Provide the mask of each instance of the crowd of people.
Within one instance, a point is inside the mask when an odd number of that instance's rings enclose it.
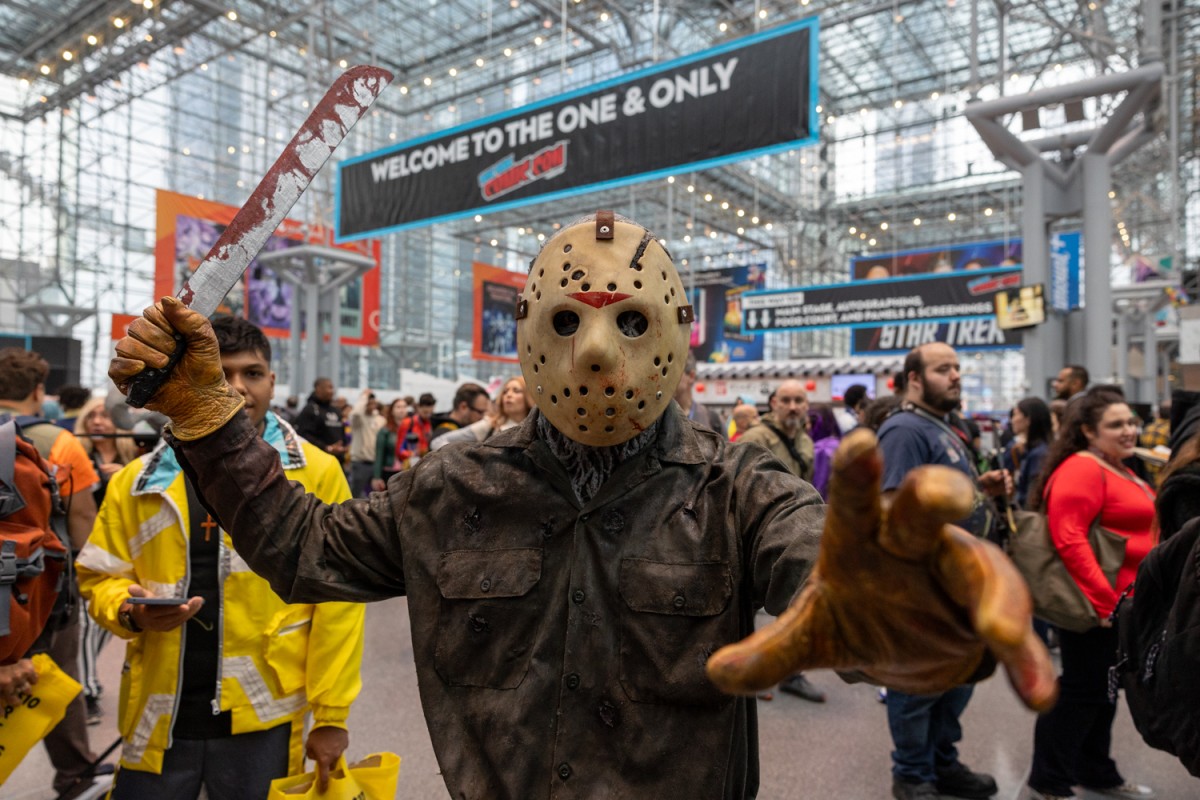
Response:
[[[96,653],[113,636],[127,644],[120,705],[121,762],[110,797],[265,797],[269,783],[313,760],[322,785],[347,747],[349,710],[361,690],[364,601],[408,594],[423,703],[448,786],[466,796],[544,796],[546,781],[668,791],[667,796],[753,797],[757,789],[753,699],[723,697],[704,674],[714,648],[751,634],[757,607],[779,616],[802,587],[826,581],[840,620],[865,619],[872,640],[820,645],[860,654],[853,670],[880,685],[892,742],[892,795],[899,800],[992,797],[997,781],[960,761],[957,747],[974,684],[1003,661],[1022,700],[1041,711],[1051,704],[1042,639],[1061,652],[1058,704],[1037,719],[1026,798],[1067,799],[1078,785],[1104,798],[1153,798],[1153,790],[1127,780],[1110,756],[1114,705],[1106,686],[1117,643],[1109,617],[1149,549],[1197,514],[1200,433],[1175,442],[1176,459],[1152,476],[1134,454],[1139,438],[1165,434],[1136,416],[1117,387],[1091,386],[1082,367],[1063,368],[1050,401],[1028,396],[1011,409],[998,457],[983,451],[977,425],[963,413],[959,355],[945,343],[910,351],[890,397],[874,399],[869,386],[852,385],[836,405],[811,403],[803,383],[780,381],[763,408],[741,401],[723,416],[693,397],[696,367],[683,334],[687,311],[655,307],[663,319],[615,317],[628,341],[655,329],[667,356],[626,343],[585,291],[573,320],[532,307],[520,343],[531,362],[493,394],[474,382],[461,385],[442,415],[432,394],[397,398],[385,407],[370,389],[349,404],[321,377],[306,400],[275,407],[270,341],[252,323],[228,316],[208,322],[166,302],[139,321],[188,337],[187,367],[153,406],[171,419],[169,435],[151,444],[118,426],[111,403],[75,386],[60,390],[57,426],[44,418],[46,362],[30,351],[0,350],[0,411],[15,417],[59,471],[85,612],[39,645],[85,686],[62,723],[45,739],[61,798],[80,797],[113,770],[90,749],[86,726],[100,718]],[[985,633],[961,629],[933,635],[917,621],[897,623],[889,602],[954,620],[968,616],[935,576],[885,591],[878,571],[911,570],[918,528],[953,521],[977,540],[1004,543],[1012,505],[1044,511],[1061,559],[1102,620],[1092,631],[1033,631],[1024,604],[1005,609],[1017,637],[985,658]],[[834,558],[817,563],[825,539],[870,534],[892,543],[838,593]],[[621,221],[618,245],[652,262],[656,296],[675,297],[679,277],[638,226]],[[788,659],[778,689],[817,703],[827,698],[804,677],[804,668],[845,664],[816,652]],[[1125,558],[1114,580],[1102,574],[1086,537],[1095,522],[1125,538]],[[988,567],[998,550],[960,544],[955,556],[1016,598],[1025,590],[1013,573]],[[112,370],[117,383],[157,357],[147,332],[122,342]],[[917,490],[933,466],[955,475],[972,497],[944,501]],[[577,259],[596,245],[591,222],[567,228],[548,243]],[[908,663],[955,667],[956,680],[909,681]],[[535,335],[539,325],[577,339],[568,362]],[[875,431],[882,463],[874,496],[866,447],[860,428]],[[596,259],[592,279],[617,284],[629,267]],[[712,754],[688,774],[662,767],[686,751]],[[616,432],[616,402],[641,400]],[[929,653],[909,654],[899,642],[930,637]],[[656,375],[648,388],[623,374]],[[654,530],[654,537],[623,537],[624,530]],[[601,445],[588,437],[609,419]]]
[[[481,384],[466,382],[456,389],[448,412],[435,414],[437,399],[432,393],[398,396],[384,408],[373,390],[365,388],[353,404],[336,394],[333,381],[324,376],[315,380],[312,392],[303,406],[293,411],[275,406],[272,412],[293,425],[300,436],[342,461],[354,497],[365,497],[373,491],[381,491],[392,476],[399,472],[413,468],[430,452],[453,442],[471,441],[482,442],[493,434],[518,425],[535,406],[520,375],[504,380],[492,398]]]

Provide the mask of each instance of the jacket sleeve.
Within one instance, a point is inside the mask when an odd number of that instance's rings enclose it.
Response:
[[[735,515],[734,524],[743,537],[743,551],[756,603],[775,616],[783,612],[816,563],[824,524],[825,508],[820,496],[813,487],[788,471],[785,466],[762,448],[729,445],[736,455],[736,488],[738,499],[730,513]]]
[[[321,500],[333,504],[341,503],[351,499],[353,495],[349,487],[345,472],[337,458],[326,453],[310,443],[308,444],[317,452],[306,454],[310,461],[319,472],[318,479],[312,493]]]
[[[492,430],[491,421],[485,418],[462,428],[444,433],[431,441],[430,446],[431,451],[437,450],[447,445],[459,442],[468,442],[475,443],[483,441]]]
[[[1105,498],[1103,468],[1089,459],[1081,457],[1070,457],[1055,470],[1046,505],[1046,512],[1052,540],[1069,573],[1102,618],[1107,617],[1115,607],[1118,593],[1109,583],[1098,562],[1089,540],[1090,527],[1102,511]]]
[[[91,459],[77,438],[64,431],[55,440],[48,460],[59,468],[58,477],[61,492],[64,499],[86,490],[94,490],[100,483],[100,478]]]
[[[132,483],[142,463],[138,460],[124,468],[111,479],[105,501],[101,506],[88,541],[76,560],[76,571],[81,594],[88,603],[88,612],[100,625],[120,638],[131,639],[137,635],[122,627],[117,620],[118,610],[129,594],[128,587],[137,580],[128,538],[129,531],[137,532],[138,527],[135,517],[135,498],[131,495]]]
[[[744,431],[739,440],[739,444],[746,445],[754,444],[763,448],[782,464],[786,452],[779,438],[769,431],[767,427],[760,423]]]
[[[306,692],[313,714],[314,726],[327,725],[345,728],[351,704],[361,691],[361,668],[364,635],[365,605],[361,603],[323,603],[315,606],[312,618],[312,632],[309,638],[306,668]]]
[[[197,486],[207,508],[230,535],[238,552],[256,573],[267,579],[274,591],[287,603],[317,603],[336,600],[366,602],[404,594],[402,547],[397,528],[398,509],[403,509],[412,486],[411,473],[404,473],[405,481],[393,481],[387,492],[376,492],[366,499],[329,505],[285,477],[277,452],[260,438],[245,413],[239,413],[221,429],[195,442],[183,443],[171,439],[181,465]]]
[[[361,666],[363,646],[365,607],[362,603],[325,603],[314,606],[306,663],[306,694],[313,713],[314,726],[327,725],[345,728],[350,706],[361,690]],[[314,494],[317,498],[333,503],[342,503],[352,498],[344,473],[336,459],[325,455],[320,461],[321,471]]]

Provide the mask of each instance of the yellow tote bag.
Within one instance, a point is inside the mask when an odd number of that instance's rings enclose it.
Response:
[[[47,654],[36,654],[31,659],[39,680],[17,706],[0,706],[0,786],[4,783],[33,746],[61,721],[70,703],[81,691],[80,684],[63,672]]]
[[[328,789],[324,794],[318,793],[316,786],[316,772],[274,780],[271,784],[267,800],[395,800],[401,758],[394,753],[384,752],[370,755],[353,765],[347,765],[343,756],[331,774]]]

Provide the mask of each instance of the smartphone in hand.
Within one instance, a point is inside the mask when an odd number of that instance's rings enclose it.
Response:
[[[175,606],[184,605],[188,602],[186,598],[156,597],[135,597],[129,596],[126,601],[133,605],[162,606]]]

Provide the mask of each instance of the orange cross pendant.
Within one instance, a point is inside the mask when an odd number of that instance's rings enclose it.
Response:
[[[211,537],[211,530],[214,528],[219,527],[210,515],[206,515],[206,521],[200,526],[205,529],[205,542],[209,542]]]

